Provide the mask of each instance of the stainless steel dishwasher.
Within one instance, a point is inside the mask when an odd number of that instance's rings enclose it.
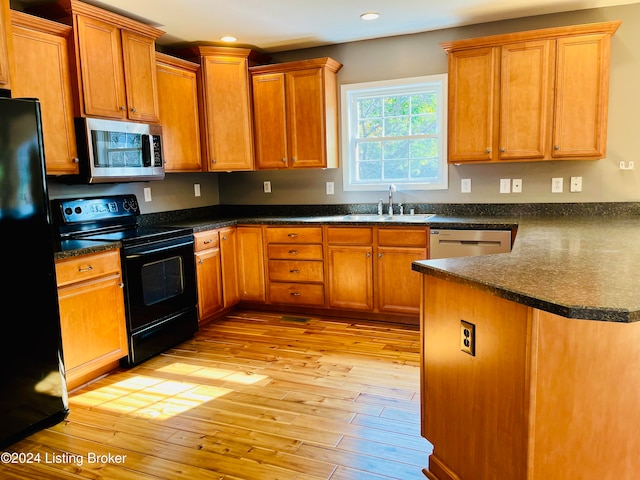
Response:
[[[484,255],[502,253],[507,253],[511,251],[511,230],[467,230],[445,229],[432,229],[430,232],[430,258],[432,259]]]

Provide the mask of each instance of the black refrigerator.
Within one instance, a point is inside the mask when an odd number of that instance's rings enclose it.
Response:
[[[54,261],[54,235],[51,223],[45,173],[40,104],[37,100],[0,98],[0,234],[3,281],[0,286],[0,448],[2,449],[39,430],[57,423],[64,419],[68,412],[67,395],[62,356],[60,325]]]

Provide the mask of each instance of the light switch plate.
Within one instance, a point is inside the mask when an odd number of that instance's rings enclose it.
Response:
[[[327,181],[326,184],[326,194],[329,195],[334,195],[334,182]]]
[[[144,187],[143,192],[144,190],[144,198],[145,202],[150,202],[152,201],[151,188],[149,187]]]
[[[264,193],[271,193],[271,182],[269,181],[264,181],[263,184],[263,189]]]
[[[510,179],[506,179],[502,178],[504,179],[500,179],[500,193],[510,193],[511,191],[511,181]]]
[[[461,193],[471,193],[471,179],[469,178],[463,178],[465,179],[461,179]]]
[[[581,192],[582,190],[582,177],[578,176],[576,177],[571,177],[570,190],[572,192]]]

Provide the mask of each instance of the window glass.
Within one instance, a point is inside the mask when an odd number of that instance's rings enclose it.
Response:
[[[446,75],[431,76],[388,81],[343,85],[341,89],[342,93],[344,190],[384,190],[392,183],[406,190],[439,189],[447,188],[446,131]]]

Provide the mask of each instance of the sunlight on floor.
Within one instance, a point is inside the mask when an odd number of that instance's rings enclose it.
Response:
[[[150,419],[164,419],[177,415],[232,392],[231,388],[210,385],[212,380],[245,385],[255,384],[262,381],[269,380],[268,376],[262,375],[249,371],[237,371],[228,369],[205,367],[177,362],[155,369],[159,376],[145,375],[135,375],[125,380],[107,384],[90,386],[88,390],[72,396],[69,402],[88,407],[94,407]],[[193,381],[187,382],[164,379],[167,374],[178,374]]]

